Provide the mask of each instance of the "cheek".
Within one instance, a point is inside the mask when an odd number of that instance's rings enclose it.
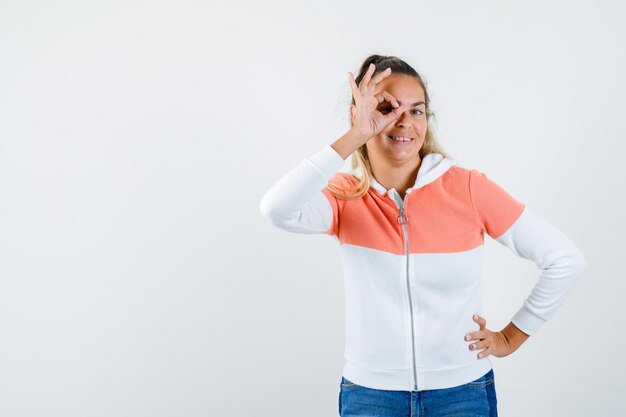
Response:
[[[381,136],[376,136],[369,139],[366,143],[366,147],[369,148],[378,148],[385,143],[385,139]]]

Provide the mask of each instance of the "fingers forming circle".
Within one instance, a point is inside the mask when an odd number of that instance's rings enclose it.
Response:
[[[384,91],[384,95],[385,99],[389,102],[395,107],[399,107],[399,105],[395,97],[386,91]]]
[[[391,94],[384,90],[374,96],[379,104],[384,101],[386,101],[393,105],[395,108],[399,107],[399,106],[396,99]]]

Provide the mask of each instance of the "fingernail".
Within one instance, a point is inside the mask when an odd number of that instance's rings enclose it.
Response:
[[[476,315],[473,316],[474,319],[478,319],[478,316]]]
[[[465,340],[470,340],[470,335],[466,335],[465,338]]]
[[[483,355],[481,354],[483,353],[479,353],[478,356],[478,358],[482,358]]]

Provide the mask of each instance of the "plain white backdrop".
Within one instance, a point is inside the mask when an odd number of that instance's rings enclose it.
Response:
[[[624,338],[626,276],[623,267],[626,206],[624,164],[626,74],[626,7],[619,1],[438,2],[324,1],[293,2],[119,1],[0,1],[0,417],[336,416],[344,346],[344,291],[338,246],[328,235],[296,235],[272,227],[259,213],[259,201],[269,187],[300,161],[348,130],[349,78],[369,54],[399,55],[425,78],[437,120],[432,128],[446,151],[465,166],[477,168],[560,229],[582,249],[589,267],[559,312],[511,356],[493,359],[500,416],[626,416]],[[540,269],[486,236],[484,316],[491,331],[504,327],[535,285]]]

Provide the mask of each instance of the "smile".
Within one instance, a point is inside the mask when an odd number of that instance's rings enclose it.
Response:
[[[404,137],[392,136],[388,136],[388,139],[395,143],[401,144],[410,143],[415,139],[413,138]]]

